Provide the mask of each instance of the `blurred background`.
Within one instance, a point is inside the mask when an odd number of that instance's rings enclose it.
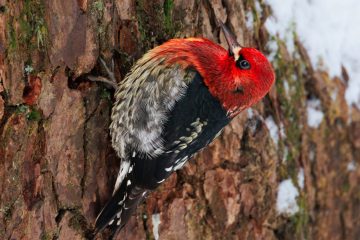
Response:
[[[104,84],[87,81],[87,76],[105,74],[97,59],[101,56],[109,63],[115,59],[115,75],[120,82],[134,62],[148,50],[172,38],[202,36],[210,39],[226,47],[226,42],[216,23],[216,18],[222,20],[236,35],[242,45],[256,47],[269,56],[276,73],[276,83],[264,100],[251,109],[240,114],[212,144],[171,177],[140,206],[137,213],[115,239],[360,239],[360,79],[359,44],[360,5],[354,0],[339,1],[311,0],[302,1],[258,0],[66,0],[35,0],[13,1],[0,0],[0,238],[5,239],[90,239],[96,216],[111,195],[120,162],[111,147],[108,128],[114,92]],[[107,239],[106,232],[96,239]]]

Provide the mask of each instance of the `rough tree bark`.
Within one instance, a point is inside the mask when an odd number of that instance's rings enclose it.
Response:
[[[277,75],[277,83],[269,95],[251,111],[244,112],[238,116],[219,138],[181,170],[174,174],[138,208],[137,213],[115,239],[218,239],[358,239],[360,235],[360,170],[360,113],[354,106],[348,106],[344,100],[347,78],[345,68],[343,76],[331,80],[327,73],[313,68],[301,43],[295,38],[295,52],[289,53],[284,42],[276,36],[269,36],[264,26],[265,19],[271,14],[271,9],[261,0],[192,0],[51,0],[0,0],[0,233],[1,239],[85,239],[90,237],[96,216],[111,194],[119,162],[110,145],[108,127],[113,94],[105,85],[86,81],[86,74],[103,74],[97,59],[101,55],[109,64],[113,55],[116,63],[116,76],[120,82],[133,62],[149,49],[173,37],[203,36],[225,45],[224,39],[216,26],[215,17],[227,22],[243,45],[255,46],[268,53],[267,43],[271,42],[277,46],[272,59]],[[277,185],[284,179],[292,179],[299,192],[297,213],[291,216],[276,212]],[[324,117],[319,127],[309,127],[307,120],[307,99],[319,98]],[[271,116],[279,130],[272,138],[264,121]],[[303,188],[297,177],[300,168],[304,171],[305,183]],[[98,239],[107,238],[104,233]]]

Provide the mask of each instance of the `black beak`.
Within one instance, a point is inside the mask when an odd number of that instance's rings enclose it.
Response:
[[[240,44],[237,42],[236,37],[224,24],[222,21],[218,20],[218,24],[219,24],[223,32],[229,47],[229,53],[230,55],[235,56],[236,59],[239,57],[237,56],[241,48],[242,48]]]

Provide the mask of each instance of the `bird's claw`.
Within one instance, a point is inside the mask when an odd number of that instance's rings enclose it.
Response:
[[[104,59],[100,57],[100,59],[99,57],[101,63],[105,69],[111,81],[114,81],[112,82],[116,83],[116,81],[114,73],[114,61],[112,58],[111,63],[111,68],[110,70],[106,63]]]
[[[90,81],[99,82],[103,82],[109,85],[115,89],[116,91],[118,85],[114,74],[114,60],[112,59],[111,63],[111,67],[109,68],[107,64],[103,58],[101,57],[99,57],[101,65],[103,66],[107,74],[107,77],[101,76],[91,76],[93,75],[88,76],[88,78]]]

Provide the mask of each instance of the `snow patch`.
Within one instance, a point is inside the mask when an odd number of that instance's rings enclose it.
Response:
[[[348,71],[350,78],[345,95],[348,105],[355,104],[360,108],[360,60],[359,56],[360,48],[360,31],[357,31],[360,20],[360,5],[358,0],[345,0],[341,1],[335,0],[312,0],[305,1],[289,0],[285,1],[281,0],[266,0],[265,2],[271,6],[275,16],[268,18],[265,25],[271,35],[279,34],[279,37],[285,41],[291,53],[294,49],[293,35],[292,30],[296,30],[300,38],[308,52],[312,63],[319,65],[324,65],[332,76],[341,76],[341,65],[344,65]]]
[[[347,171],[350,172],[355,171],[357,166],[356,162],[353,160],[347,164]]]
[[[271,137],[276,145],[278,145],[279,137],[279,128],[274,121],[273,117],[271,116],[270,116],[265,119],[265,122],[269,130],[270,134]]]
[[[280,123],[279,130],[280,128],[280,135],[282,138],[282,139],[286,138],[285,131],[285,129],[283,123]]]
[[[278,187],[278,192],[276,205],[276,209],[279,215],[280,214],[284,214],[289,216],[293,215],[299,211],[299,207],[297,203],[296,199],[299,195],[298,189],[295,187],[291,179],[288,179],[281,182]]]
[[[246,27],[249,29],[253,29],[254,21],[254,19],[252,11],[248,11],[246,14]]]
[[[260,2],[261,1],[255,1],[255,11],[256,9],[257,13],[262,14],[262,8]]]
[[[282,123],[278,126],[275,122],[272,116],[270,116],[265,119],[265,125],[266,123],[268,130],[269,128],[270,135],[276,145],[278,145],[279,139],[279,137],[284,138],[286,137],[284,127]]]
[[[335,102],[337,98],[338,94],[338,89],[334,89],[336,90],[333,90],[330,97],[331,97],[332,101],[334,101]]]
[[[318,128],[322,121],[324,116],[323,112],[321,110],[321,103],[319,99],[313,99],[307,101],[307,123],[310,127],[314,128]]]
[[[305,180],[304,173],[304,169],[302,168],[300,168],[298,173],[297,178],[298,184],[301,189],[304,189],[304,184]]]
[[[289,96],[290,88],[289,83],[287,81],[283,81],[283,84],[286,95]]]
[[[272,6],[274,12],[274,16],[270,16],[265,23],[265,25],[270,34],[274,36],[278,35],[282,40],[284,40],[287,47],[290,53],[293,53],[295,49],[294,45],[294,41],[292,28],[294,24],[292,24],[295,20],[293,16],[294,15],[292,7],[293,3],[292,1],[272,0],[266,0],[266,3]]]
[[[269,49],[269,52],[267,56],[269,60],[269,61],[273,62],[275,58],[276,54],[278,51],[279,47],[276,41],[271,39],[270,39],[267,44],[267,48]]]
[[[309,151],[309,160],[312,162],[316,161],[315,160],[316,155],[315,150],[311,148]]]
[[[254,115],[254,111],[250,108],[248,108],[247,111],[248,119],[254,118],[253,117]]]
[[[285,161],[286,163],[289,153],[289,151],[287,146],[284,146],[283,154],[282,159],[283,164]]]
[[[160,220],[160,214],[153,214],[152,216],[153,232],[154,238],[155,240],[159,240],[159,226],[161,221]]]

